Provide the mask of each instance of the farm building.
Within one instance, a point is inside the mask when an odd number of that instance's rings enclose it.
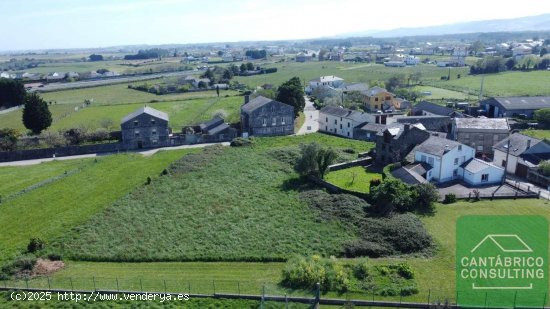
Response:
[[[168,124],[169,118],[167,114],[150,107],[145,106],[126,116],[121,120],[122,141],[123,145],[129,149],[134,149],[158,147],[167,146],[169,131]]]
[[[487,116],[492,118],[515,117],[533,118],[533,115],[536,110],[544,108],[550,108],[550,97],[538,96],[532,97],[494,97],[480,102],[480,107],[485,111]]]
[[[249,101],[249,96],[245,96],[245,104],[241,106],[241,129],[244,136],[264,136],[289,135],[294,133],[294,109],[292,106],[261,96],[259,96],[254,99]]]

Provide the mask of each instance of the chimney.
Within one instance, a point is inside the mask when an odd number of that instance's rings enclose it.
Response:
[[[445,145],[444,148],[444,153],[448,153],[446,152],[450,151],[450,149],[449,145]]]
[[[531,140],[529,140],[531,139],[527,140],[527,145],[526,149],[530,149],[531,145]]]
[[[410,124],[406,123],[408,124],[404,124],[404,132],[408,132],[410,129]]]
[[[245,95],[244,98],[244,104],[242,105],[249,103],[250,99],[250,95]]]

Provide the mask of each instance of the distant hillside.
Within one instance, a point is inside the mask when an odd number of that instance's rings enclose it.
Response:
[[[381,38],[390,37],[395,37],[433,35],[454,34],[466,33],[487,32],[533,31],[550,30],[550,13],[541,15],[524,17],[510,19],[501,19],[477,21],[426,27],[408,28],[399,28],[391,30],[385,30],[383,31],[373,30],[341,34],[337,37],[353,37],[368,36]]]

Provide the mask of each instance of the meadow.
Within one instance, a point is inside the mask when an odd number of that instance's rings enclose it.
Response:
[[[158,289],[163,289],[165,279],[169,289],[187,291],[191,282],[191,291],[209,293],[213,292],[212,280],[214,280],[216,291],[233,293],[242,292],[258,293],[265,286],[268,294],[311,295],[309,291],[293,291],[282,288],[279,284],[284,263],[200,262],[130,263],[116,263],[68,261],[66,268],[53,275],[51,280],[59,286],[69,287],[72,280],[75,288],[92,288],[92,276],[97,276],[101,286],[105,288],[116,288],[116,277],[121,286],[140,289],[140,283]],[[448,205],[438,204],[436,215],[422,218],[423,223],[435,239],[438,246],[437,254],[432,257],[404,257],[369,259],[371,265],[405,262],[412,266],[415,273],[415,280],[418,286],[419,294],[402,298],[408,301],[427,301],[429,296],[430,300],[454,301],[456,296],[455,285],[455,227],[457,219],[465,215],[540,215],[550,219],[548,209],[550,202],[536,199],[523,199],[473,202],[463,201]],[[346,293],[342,295],[330,291],[324,297],[371,299],[369,294]],[[47,284],[45,278],[39,278],[31,283],[36,286],[43,286]],[[390,297],[376,296],[376,299],[397,299]],[[22,281],[15,284],[24,285]],[[352,261],[347,259],[343,262]]]
[[[364,193],[370,193],[370,181],[374,179],[382,179],[382,175],[379,173],[370,172],[364,167],[358,166],[354,167],[330,172],[325,176],[325,180],[330,183],[340,187],[347,190]]]
[[[353,149],[358,152],[368,150],[372,144],[318,134],[314,135],[258,139],[253,147],[224,148],[206,148],[199,154],[191,154],[174,163],[169,176],[162,177],[150,185],[138,188],[130,194],[120,199],[105,211],[63,238],[52,249],[69,259],[97,261],[220,261],[282,261],[296,253],[309,254],[339,255],[343,243],[355,239],[352,231],[335,221],[319,224],[316,213],[309,210],[309,206],[299,198],[299,188],[303,185],[290,165],[274,150],[278,144],[283,153],[298,151],[298,144],[314,141],[339,149]]]
[[[1,203],[2,214],[0,221],[2,228],[0,235],[0,261],[6,261],[25,249],[30,238],[38,237],[46,241],[50,241],[66,233],[72,228],[87,221],[135,188],[144,185],[148,176],[156,178],[164,168],[184,154],[195,150],[162,151],[148,158],[138,154],[127,154],[113,155],[91,159],[82,159],[44,163],[37,165],[22,167],[0,167],[0,179],[13,179],[13,181],[2,183],[0,190],[7,195],[19,192],[28,188],[32,189],[16,195]]]
[[[484,78],[483,89],[483,94],[485,97],[498,96],[534,96],[541,95],[546,96],[550,95],[550,71],[539,71],[523,72],[514,71],[495,74],[473,75],[469,75],[463,74],[461,79],[452,79],[449,81],[443,81],[427,82],[426,84],[438,87],[465,93],[469,93],[475,96],[479,95],[482,77]]]
[[[216,114],[220,113],[224,115],[227,122],[238,122],[240,117],[239,108],[242,104],[243,96],[219,97],[215,96],[207,97],[201,98],[191,98],[173,101],[162,101],[150,103],[134,103],[109,105],[95,104],[83,107],[82,104],[59,104],[49,105],[53,120],[52,125],[49,129],[55,131],[79,127],[85,127],[91,129],[101,128],[106,121],[110,121],[114,130],[118,129],[122,118],[126,115],[146,105],[167,113],[170,118],[169,124],[175,131],[179,131],[182,126],[196,124],[202,121],[211,119]],[[17,110],[9,113],[0,115],[0,122],[2,127],[8,127],[17,129],[23,132],[26,130],[23,125],[22,120],[22,110]],[[138,91],[130,90],[138,93]]]
[[[437,81],[443,76],[447,76],[449,72],[449,68],[441,68],[434,65],[421,64],[416,66],[408,66],[403,68],[387,67],[381,64],[363,63],[329,62],[316,62],[295,63],[295,62],[269,63],[262,66],[267,67],[275,67],[279,70],[274,73],[261,75],[257,75],[246,77],[235,77],[234,79],[253,88],[269,83],[279,85],[295,76],[300,77],[305,83],[320,76],[331,75],[335,75],[342,78],[347,82],[363,82],[367,83],[374,80],[384,81],[394,76],[403,75],[411,75],[416,73],[420,74],[422,80],[431,81]],[[468,68],[451,68],[451,80],[458,74],[465,76],[468,72]]]

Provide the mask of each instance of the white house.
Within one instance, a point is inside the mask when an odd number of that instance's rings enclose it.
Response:
[[[471,147],[462,144],[458,142],[434,136],[430,136],[427,140],[415,147],[412,152],[415,162],[419,162],[424,164],[426,172],[423,176],[426,180],[441,183],[456,180],[463,180],[471,185],[480,185],[501,182],[504,174],[503,169],[490,163],[475,158],[475,150]]]
[[[369,120],[369,114],[363,112],[350,110],[343,108],[331,106],[326,106],[319,111],[319,131],[330,133],[350,138],[354,138],[354,128],[358,126],[366,124]]]
[[[506,167],[506,172],[522,177],[527,177],[529,168],[536,167],[541,161],[550,159],[550,145],[545,141],[518,133],[515,133],[493,146],[494,152],[494,163],[499,166]]]
[[[305,90],[306,93],[311,94],[313,90],[317,88],[318,87],[324,86],[328,87],[337,88],[341,87],[344,83],[344,79],[333,75],[331,76],[322,76],[316,79],[311,80]]]
[[[10,74],[7,72],[0,72],[0,78],[11,78]]]
[[[462,180],[471,185],[478,185],[499,183],[503,181],[502,180],[504,175],[504,169],[493,164],[476,158],[472,158],[461,165],[459,169],[459,173]]]
[[[420,63],[420,59],[417,57],[413,55],[408,55],[405,59],[405,63],[408,65],[416,65]]]

